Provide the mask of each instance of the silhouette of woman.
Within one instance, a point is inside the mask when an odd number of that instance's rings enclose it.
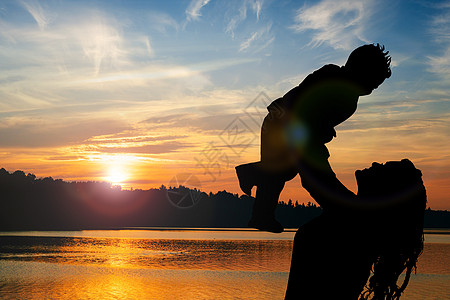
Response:
[[[422,174],[408,159],[397,162],[388,162],[384,164],[373,163],[370,168],[355,172],[358,186],[358,198],[362,204],[351,210],[335,212],[326,211],[320,216],[301,227],[295,235],[290,274],[285,299],[398,299],[406,287],[412,271],[423,248],[423,221],[426,202],[426,192],[421,178]],[[401,284],[397,284],[400,274],[405,271],[405,278]]]

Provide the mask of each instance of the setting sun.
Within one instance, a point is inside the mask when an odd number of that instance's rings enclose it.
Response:
[[[104,179],[114,185],[122,185],[127,178],[127,177],[122,168],[118,166],[112,166],[108,171],[108,176]]]

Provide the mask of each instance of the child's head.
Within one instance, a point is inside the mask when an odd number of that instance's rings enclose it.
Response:
[[[350,77],[360,86],[361,90],[360,95],[368,95],[382,83],[383,81],[391,76],[391,71],[390,67],[391,57],[388,55],[389,51],[385,51],[385,47],[378,44],[367,44],[369,45],[364,45],[356,49],[350,54],[344,68],[348,71]]]

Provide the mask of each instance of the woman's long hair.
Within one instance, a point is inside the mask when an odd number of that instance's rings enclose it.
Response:
[[[424,241],[423,230],[424,213],[427,201],[425,188],[423,184],[421,172],[408,160],[404,159],[400,162],[389,162],[383,165],[377,164],[374,170],[369,169],[368,176],[359,179],[358,185],[359,189],[358,194],[371,198],[371,201],[379,201],[380,207],[370,214],[372,225],[369,230],[370,250],[372,254],[372,274],[359,299],[381,299],[385,300],[398,299],[407,286],[410,278],[411,272],[416,269],[416,263],[423,250]],[[399,277],[405,271],[404,279],[398,283]]]

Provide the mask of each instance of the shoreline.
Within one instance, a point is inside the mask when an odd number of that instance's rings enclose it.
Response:
[[[92,232],[111,232],[140,231],[165,232],[182,232],[186,231],[193,232],[217,232],[230,233],[234,232],[257,233],[261,234],[261,233],[277,235],[275,234],[251,228],[226,228],[188,227],[119,227],[117,228],[84,229],[68,229],[36,230],[0,230],[0,236],[14,236],[15,233],[19,236],[25,236],[29,233],[29,236],[34,236],[40,233],[68,233],[85,232],[83,233]],[[450,235],[450,228],[424,228],[424,234],[429,235]],[[295,233],[299,228],[285,228],[284,233]]]

